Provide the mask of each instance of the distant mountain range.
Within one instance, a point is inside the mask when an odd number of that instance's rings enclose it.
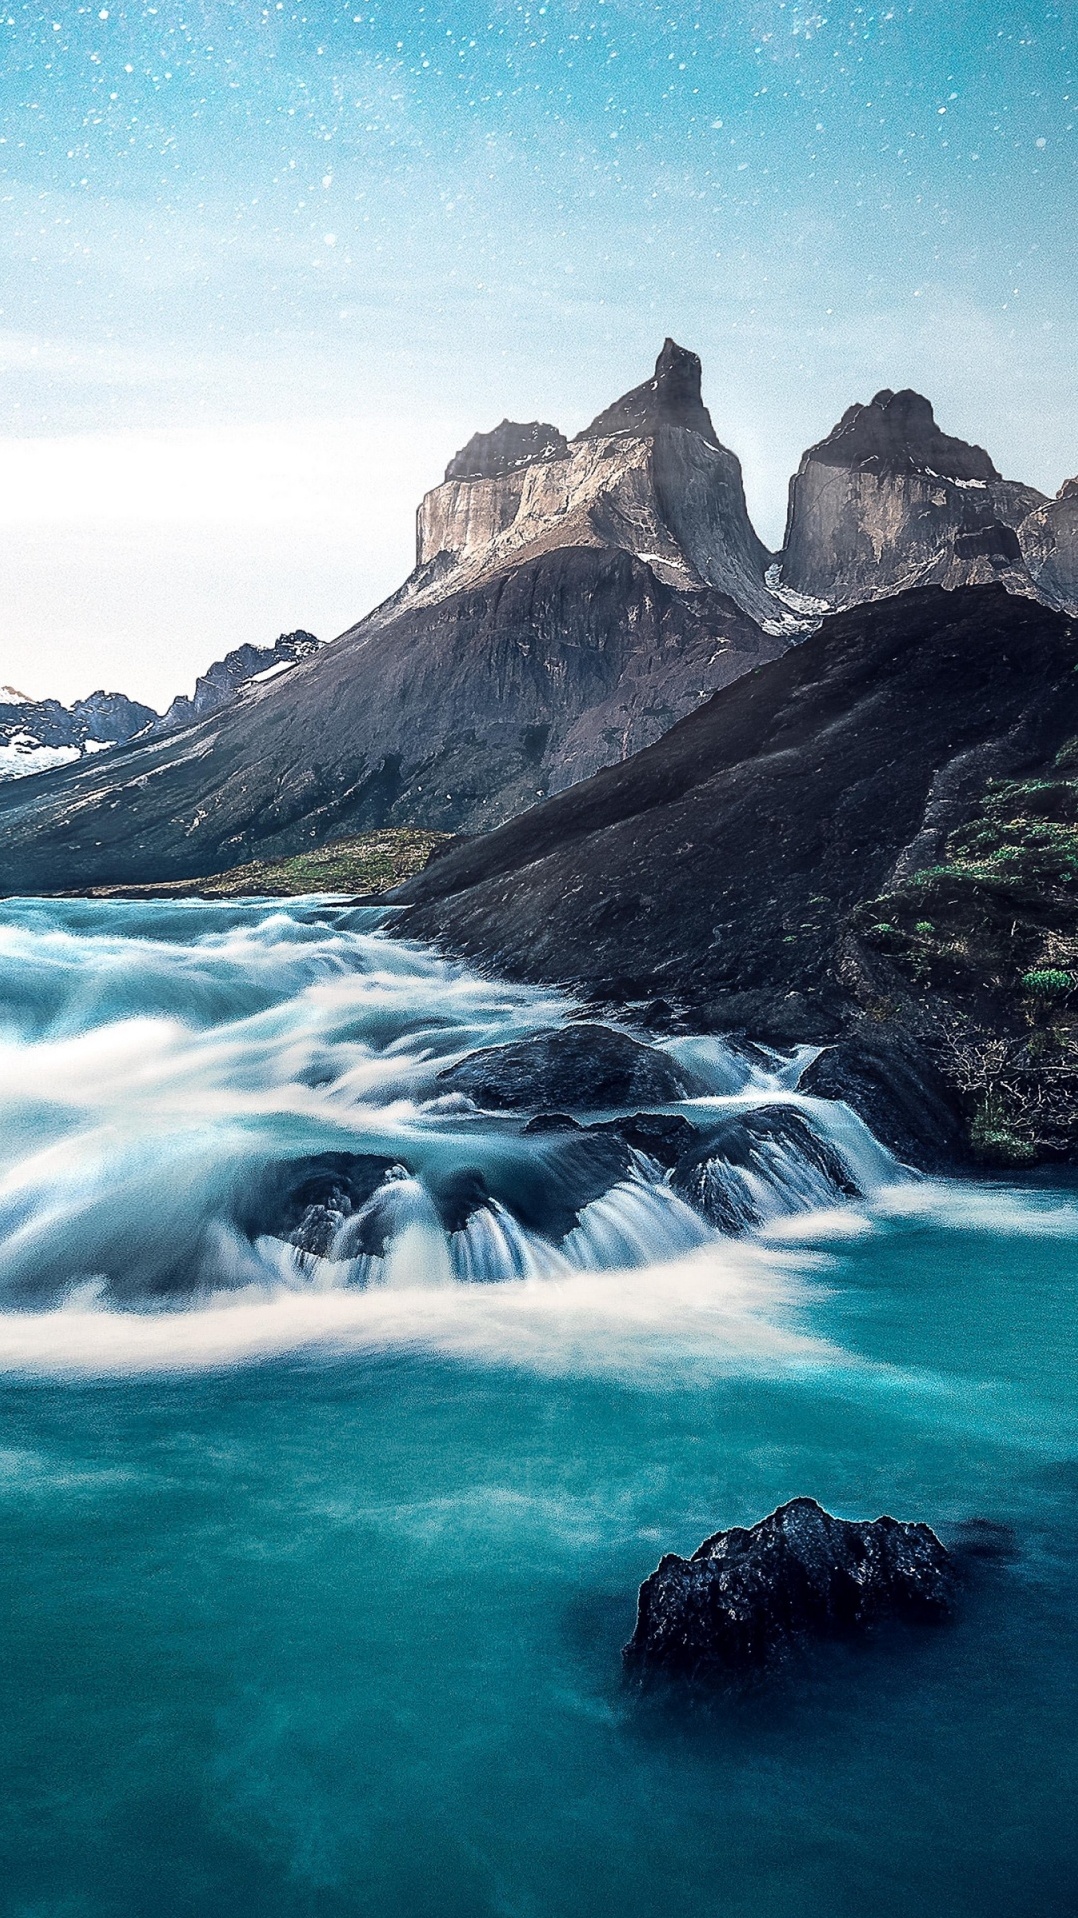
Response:
[[[571,440],[549,422],[509,423],[474,436],[419,507],[416,568],[396,594],[330,645],[316,649],[308,634],[287,636],[253,672],[260,649],[242,649],[202,678],[195,696],[112,750],[0,792],[0,884],[14,890],[199,877],[256,857],[293,855],[334,834],[396,824],[470,833],[490,828],[653,743],[711,694],[801,643],[828,611],[924,586],[1000,583],[1012,594],[1066,609],[1078,604],[1078,485],[1070,481],[1055,501],[1000,475],[986,452],[943,434],[920,395],[886,391],[855,407],[805,456],[793,481],[784,550],[769,554],[749,522],[738,458],[721,443],[702,398],[699,359],[668,339],[650,378],[615,402]]]
[[[67,707],[55,699],[35,700],[11,687],[0,687],[0,780],[17,779],[65,765],[135,739],[157,737],[173,732],[230,704],[249,688],[280,677],[298,660],[310,656],[320,644],[313,635],[302,631],[280,636],[272,647],[240,646],[215,663],[197,680],[194,697],[178,696],[163,714],[122,694],[99,691]]]

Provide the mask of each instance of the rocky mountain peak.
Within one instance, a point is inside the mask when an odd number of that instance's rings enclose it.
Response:
[[[827,437],[809,450],[804,459],[842,467],[872,467],[880,471],[917,471],[958,481],[997,481],[1002,477],[984,449],[943,433],[936,422],[930,401],[912,389],[893,390],[884,387],[868,402],[851,405]]]
[[[984,449],[941,432],[929,401],[916,391],[881,389],[868,404],[851,405],[829,434],[805,453],[792,483],[780,578],[785,589],[829,607],[854,604],[920,585],[1004,584],[1012,591],[1031,595],[1036,589],[1018,528],[1045,501],[1036,489],[1003,478]]]
[[[450,461],[445,470],[445,481],[494,478],[546,460],[564,457],[568,451],[568,442],[558,428],[547,422],[519,423],[506,419],[490,432],[477,432]]]
[[[702,369],[700,357],[667,337],[657,359],[653,377],[627,393],[602,412],[577,436],[577,440],[622,435],[649,437],[662,427],[681,427],[700,433],[712,444],[718,444],[715,430],[701,394]]]

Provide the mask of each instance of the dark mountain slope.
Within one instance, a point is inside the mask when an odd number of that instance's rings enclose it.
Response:
[[[837,615],[802,645],[722,691],[648,750],[442,858],[395,895],[409,907],[402,926],[523,979],[561,981],[621,999],[662,995],[692,1009],[699,1023],[805,1040],[833,1036],[857,1009],[842,975],[841,943],[850,911],[908,869],[931,865],[990,781],[1041,763],[1078,729],[1078,627],[1064,617],[996,586],[947,591],[929,588]]]
[[[395,825],[475,830],[524,808],[545,791],[552,764],[565,782],[650,741],[706,692],[781,648],[719,593],[685,595],[660,583],[646,565],[620,550],[566,548],[320,651],[290,668],[286,685],[254,685],[230,708],[170,737],[121,749],[96,762],[0,789],[0,887],[9,892],[200,877],[255,857],[290,855],[337,833]]]

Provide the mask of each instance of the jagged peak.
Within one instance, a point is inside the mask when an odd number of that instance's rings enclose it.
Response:
[[[621,397],[596,417],[582,432],[575,436],[577,440],[615,435],[650,436],[661,427],[681,427],[701,433],[713,444],[718,443],[708,410],[703,404],[701,390],[702,369],[700,357],[667,337],[657,359],[653,376]]]
[[[547,422],[520,423],[504,419],[497,427],[487,433],[478,432],[450,461],[445,472],[445,481],[494,478],[529,465],[566,456],[569,444],[558,428]]]
[[[912,389],[893,390],[883,387],[867,405],[859,402],[849,407],[828,436],[807,451],[805,459],[836,466],[863,467],[892,471],[919,471],[959,481],[997,481],[1002,478],[985,449],[943,433],[936,422],[930,400]]]

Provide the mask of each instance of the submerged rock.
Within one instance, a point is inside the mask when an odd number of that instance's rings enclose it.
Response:
[[[679,1157],[671,1181],[673,1191],[724,1233],[739,1234],[757,1227],[771,1214],[818,1208],[862,1195],[835,1147],[819,1137],[803,1115],[789,1105],[776,1105],[728,1120],[718,1132]]]
[[[320,1257],[329,1256],[337,1233],[344,1220],[363,1208],[397,1162],[377,1155],[329,1151],[272,1168],[275,1190],[269,1198],[261,1190],[255,1194],[249,1216],[240,1221],[252,1237],[263,1231],[292,1244],[300,1251]]]
[[[529,1039],[472,1053],[439,1074],[439,1083],[449,1090],[462,1092],[488,1110],[511,1110],[535,1107],[595,1110],[640,1104],[676,1102],[701,1088],[667,1055],[609,1027],[592,1024],[581,1024],[535,1035]]]
[[[928,1526],[885,1517],[856,1523],[831,1516],[811,1497],[793,1499],[751,1528],[735,1527],[710,1537],[689,1559],[669,1553],[640,1588],[636,1629],[623,1654],[628,1667],[641,1674],[654,1670],[689,1677],[734,1675],[764,1668],[807,1638],[854,1635],[888,1619],[945,1622],[953,1613],[959,1576],[952,1556]]]

